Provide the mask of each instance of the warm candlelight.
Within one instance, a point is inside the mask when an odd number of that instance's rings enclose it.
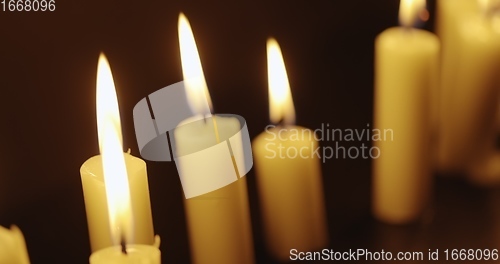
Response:
[[[257,184],[262,212],[266,243],[273,256],[282,260],[288,260],[291,248],[303,252],[317,250],[327,246],[328,242],[328,232],[326,223],[324,199],[321,175],[320,160],[314,156],[306,157],[280,157],[272,154],[278,153],[280,148],[285,149],[284,153],[291,149],[308,151],[319,143],[312,137],[300,138],[293,138],[293,131],[303,131],[308,129],[295,126],[295,111],[285,66],[280,47],[275,39],[269,39],[267,43],[267,52],[270,117],[272,123],[279,126],[270,126],[253,141],[257,176]]]
[[[97,80],[96,101],[98,136],[100,155],[91,158],[84,163],[80,169],[84,194],[91,245],[93,252],[116,245],[124,243],[154,245],[154,237],[145,161],[123,152],[120,118],[118,103],[113,78],[110,67],[105,56],[101,54],[98,65]]]
[[[192,30],[186,17],[180,13],[179,20],[179,40],[183,74],[189,103],[195,116],[183,122],[175,130],[173,134],[173,152],[186,197],[185,206],[190,242],[192,259],[193,263],[218,263],[222,264],[245,263],[254,263],[253,245],[247,193],[246,180],[243,173],[233,164],[242,164],[243,154],[238,152],[243,144],[241,136],[237,138],[232,137],[238,134],[241,129],[241,122],[236,117],[212,116],[210,108],[211,102]],[[228,148],[232,149],[231,153]]]
[[[401,9],[416,8],[400,12],[402,23],[412,23],[388,29],[381,33],[376,40],[375,71],[375,103],[374,116],[375,128],[384,131],[388,130],[392,131],[393,136],[382,141],[373,141],[374,145],[380,149],[380,157],[373,160],[373,196],[372,207],[374,215],[380,220],[391,223],[407,223],[415,220],[423,214],[431,197],[432,181],[431,177],[432,165],[431,145],[432,117],[436,101],[439,47],[439,41],[435,35],[429,32],[411,27],[417,21],[417,17],[425,8],[425,0],[401,0]]]
[[[441,172],[466,173],[473,181],[483,184],[499,183],[500,179],[500,170],[497,164],[500,159],[500,153],[495,146],[498,133],[497,123],[500,106],[498,102],[500,82],[497,75],[500,70],[500,27],[498,11],[499,2],[490,0],[462,0],[458,1],[442,0],[438,6],[439,15],[438,22],[439,33],[443,43],[443,51],[441,85],[441,102],[439,160],[439,168]]]
[[[90,264],[161,264],[161,254],[158,248],[154,246],[146,245],[139,245],[135,244],[133,245],[127,245],[126,250],[126,254],[124,253],[124,249],[120,246],[111,247],[104,249],[92,254],[89,260]]]
[[[102,163],[107,204],[113,244],[118,245],[122,240],[132,242],[133,240],[133,219],[129,185],[123,152],[121,129],[117,99],[110,67],[105,57],[100,56],[97,76],[96,105],[98,135],[99,147],[102,158]]]
[[[30,263],[24,237],[21,231],[17,226],[13,226],[9,229],[0,226],[0,264],[28,264]]]

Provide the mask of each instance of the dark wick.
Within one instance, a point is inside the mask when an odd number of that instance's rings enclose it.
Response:
[[[121,241],[121,249],[122,253],[126,255],[128,254],[127,252],[125,240],[122,238]]]
[[[277,122],[276,126],[279,127],[285,127],[286,125],[284,121],[284,117],[283,117]]]

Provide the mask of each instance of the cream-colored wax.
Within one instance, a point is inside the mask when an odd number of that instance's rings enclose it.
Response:
[[[112,235],[109,225],[109,215],[106,200],[106,192],[104,182],[101,156],[97,155],[87,160],[80,169],[85,203],[88,226],[92,252],[113,246]],[[144,161],[125,152],[124,155],[129,182],[134,226],[133,229],[133,236],[134,240],[126,243],[154,245],[154,233],[151,210],[148,181],[147,176],[146,165]]]
[[[185,200],[185,206],[191,253],[192,263],[202,264],[207,263],[229,264],[238,263],[254,263],[254,253],[246,181],[245,177],[237,179],[235,174],[234,182],[214,191]],[[224,149],[229,147],[227,140],[240,131],[240,124],[237,118],[219,117],[209,117],[205,120],[191,123],[185,122],[176,128],[174,132],[174,156],[179,157],[195,153],[199,153],[218,144],[223,144]],[[207,161],[201,156],[197,161],[205,168],[209,167],[213,170],[220,170],[222,174],[229,168],[234,175],[235,168],[230,159],[225,163],[202,164]],[[197,174],[203,173],[203,171],[193,172],[193,167],[196,168],[196,163],[184,164],[177,159],[179,170],[187,169],[186,165],[190,167],[190,173]],[[186,191],[193,186],[182,186]],[[220,177],[226,178],[227,174]],[[183,185],[190,184],[186,181]],[[225,166],[224,168],[218,166]]]
[[[377,37],[375,45],[375,108],[374,115],[375,127],[381,131],[390,131],[384,135],[390,135],[379,141],[374,141],[374,145],[380,149],[380,157],[373,160],[373,202],[372,207],[374,215],[380,220],[391,223],[404,223],[412,221],[418,218],[426,208],[431,195],[431,167],[432,155],[430,146],[431,134],[431,116],[433,95],[437,88],[439,42],[436,36],[431,33],[421,30],[408,28],[397,27],[386,30]]]
[[[318,157],[311,154],[318,144],[314,137],[310,130],[296,126],[288,126],[284,127],[274,127],[259,135],[252,143],[254,155],[258,190],[267,247],[273,256],[281,260],[289,260],[291,248],[303,252],[307,251],[320,250],[328,245],[328,233],[326,221],[324,198],[321,174],[320,161]],[[302,136],[303,131],[309,131],[306,136]],[[285,132],[279,134],[281,128]],[[300,134],[298,137],[296,131]]]
[[[495,113],[499,108],[498,92],[500,83],[498,78],[500,53],[500,32],[498,19],[488,14],[488,6],[480,6],[483,1],[471,0],[440,0],[438,4],[438,17],[437,22],[438,32],[443,44],[441,88],[441,103],[439,159],[439,169],[444,172],[453,172],[466,173],[475,181],[483,183],[492,182],[500,180],[500,175],[495,171],[488,170],[490,161],[495,159],[498,154],[491,151],[495,141],[495,136],[498,132],[495,128]]]
[[[453,66],[447,69],[448,75],[442,78],[450,80],[442,86],[443,92],[442,98],[443,120],[440,138],[441,142],[439,155],[440,169],[444,171],[467,173],[474,181],[485,182],[500,181],[500,175],[486,178],[480,176],[494,173],[476,173],[478,164],[484,164],[496,154],[490,150],[494,147],[498,131],[497,124],[497,114],[500,107],[499,99],[500,83],[499,75],[500,69],[500,23],[492,17],[480,11],[476,5],[475,12],[456,21],[456,35],[453,41],[454,48],[449,56],[454,58]],[[443,63],[443,67],[448,66]]]
[[[127,245],[126,250],[127,254],[124,254],[121,246],[116,246],[103,249],[95,252],[91,255],[90,260],[90,264],[161,264],[161,252],[157,247],[149,245],[137,245]]]
[[[458,155],[453,148],[453,126],[454,118],[457,114],[450,106],[454,91],[456,91],[453,84],[458,76],[456,76],[456,67],[460,64],[459,57],[459,31],[458,27],[461,20],[465,19],[479,12],[478,7],[478,0],[439,0],[437,3],[437,15],[436,30],[441,42],[440,81],[439,93],[438,132],[437,157],[438,169],[442,172],[449,172],[456,171],[460,172],[462,165],[456,155]]]
[[[17,226],[12,226],[11,229],[7,229],[1,226],[0,227],[0,264],[28,264],[30,263],[27,250],[26,245],[23,234]]]

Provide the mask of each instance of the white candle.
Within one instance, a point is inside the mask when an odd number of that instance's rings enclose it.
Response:
[[[284,62],[279,45],[274,39],[269,39],[267,45],[268,70],[271,120],[275,123],[283,121],[284,125],[273,128],[259,135],[252,143],[255,156],[257,184],[267,247],[273,256],[281,260],[288,260],[290,256],[290,249],[296,249],[304,252],[322,249],[328,245],[328,233],[325,214],[324,196],[321,180],[320,160],[314,156],[302,157],[298,153],[302,151],[309,153],[318,146],[314,136],[303,138],[293,132],[298,131],[300,136],[304,130],[311,132],[305,134],[313,135],[312,131],[293,125],[295,118],[295,113]],[[290,157],[286,155],[279,155],[281,147],[281,153],[297,153],[296,157]]]
[[[121,130],[118,105],[113,79],[110,68],[105,57],[102,53],[99,59],[97,85],[97,112],[99,147],[101,154],[91,158],[84,163],[80,169],[84,194],[91,245],[93,252],[122,243],[153,245],[155,241],[152,220],[148,185],[145,162],[128,154],[123,152]]]
[[[23,234],[17,226],[12,226],[10,230],[1,226],[0,227],[0,264],[28,264],[30,263]]]
[[[227,117],[211,116],[209,107],[203,107],[210,104],[210,98],[204,77],[194,37],[189,22],[182,13],[179,17],[179,39],[183,74],[189,101],[192,111],[201,115],[190,120],[186,120],[176,128],[173,134],[174,140],[173,153],[176,158],[177,166],[181,175],[203,175],[203,169],[210,171],[220,171],[221,177],[217,178],[224,181],[231,177],[239,177],[227,181],[228,185],[213,183],[216,179],[212,177],[197,178],[201,181],[207,181],[207,185],[218,185],[223,187],[208,193],[191,198],[194,194],[185,192],[200,183],[189,185],[189,179],[183,179],[183,187],[186,195],[185,206],[191,253],[193,263],[217,263],[222,264],[245,263],[254,263],[253,243],[246,185],[246,178],[240,176],[233,163],[242,162],[234,159],[242,155],[234,153],[242,145],[241,138],[227,141],[241,130],[240,123],[237,118]],[[201,156],[198,160],[200,167],[185,161],[183,157],[211,147],[226,149],[231,145],[233,153],[225,159],[216,159],[215,163],[208,162],[205,156]],[[219,151],[216,155],[228,152]],[[221,160],[226,162],[221,165]]]
[[[493,150],[498,132],[499,91],[500,83],[498,76],[500,69],[500,25],[498,16],[491,12],[494,1],[463,0],[457,7],[455,2],[445,1],[439,6],[441,16],[438,21],[442,32],[441,37],[446,45],[443,55],[442,72],[441,121],[440,136],[439,169],[444,172],[452,172],[467,173],[472,180],[482,183],[495,182],[500,181],[500,174],[498,170],[489,171],[485,170],[486,164],[500,153]],[[468,11],[464,12],[457,12],[460,6],[466,7]]]
[[[253,263],[254,261],[248,200],[246,178],[243,177],[223,187],[205,194],[184,200],[193,263]],[[206,119],[180,125],[174,132],[175,145],[173,150],[176,156],[181,157],[215,146],[227,149],[227,140],[240,131],[240,123],[236,118],[228,117],[213,116]],[[198,167],[194,164],[177,160],[180,173],[203,175],[204,171],[218,170],[221,174],[234,175],[235,169],[229,157],[229,164],[213,163],[209,165],[202,165]],[[183,183],[185,191],[189,188],[190,184],[185,179]],[[205,162],[205,157],[199,157],[198,162]],[[209,181],[215,179],[207,176]],[[214,182],[207,182],[206,185],[210,185]]]
[[[441,60],[439,98],[439,109],[438,118],[439,122],[438,129],[438,155],[437,157],[438,169],[443,172],[450,171],[460,171],[461,164],[455,156],[459,153],[454,153],[453,144],[453,117],[457,114],[449,107],[454,93],[453,84],[457,77],[454,72],[456,66],[459,62],[458,49],[458,29],[459,21],[463,19],[471,16],[478,12],[477,0],[439,0],[437,3],[437,15],[436,30],[441,42]]]
[[[98,251],[92,254],[90,258],[90,264],[161,264],[161,254],[159,249],[154,246],[146,245],[127,245],[127,253],[125,254],[122,250],[122,246],[109,247]]]
[[[91,247],[93,252],[112,246],[113,242],[110,229],[108,207],[106,202],[106,193],[102,167],[102,156],[98,155],[91,158],[84,163],[80,170],[84,195]],[[130,184],[131,204],[134,216],[134,227],[133,234],[135,243],[152,245],[154,242],[154,232],[151,211],[146,165],[144,161],[127,153],[123,153],[124,158],[127,169],[127,173]]]
[[[426,208],[431,197],[431,161],[432,157],[430,145],[431,137],[431,121],[432,102],[437,85],[439,42],[436,36],[429,32],[410,27],[417,18],[418,14],[425,6],[425,1],[402,1],[401,3],[400,19],[404,27],[399,27],[387,29],[377,37],[375,47],[375,109],[374,113],[375,127],[380,131],[389,131],[391,136],[380,141],[375,141],[374,145],[380,149],[380,157],[373,160],[373,212],[378,219],[391,223],[405,223],[416,220]],[[411,9],[405,12],[406,7]]]

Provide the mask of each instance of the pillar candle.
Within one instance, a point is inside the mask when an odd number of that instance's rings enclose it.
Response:
[[[145,161],[123,152],[121,130],[118,103],[111,70],[105,57],[102,53],[99,59],[98,70],[96,99],[99,146],[101,154],[88,159],[81,167],[80,171],[84,196],[92,252],[118,244],[121,240],[125,239],[127,243],[152,245],[155,241],[151,211],[148,182]],[[110,186],[105,185],[107,180],[112,180]],[[107,155],[103,155],[104,148],[108,150]],[[109,163],[105,164],[104,159]]]
[[[280,48],[276,40],[270,39],[267,45],[271,119],[274,123],[283,120],[285,125],[276,127],[270,126],[252,142],[255,160],[257,183],[260,204],[262,212],[262,219],[265,235],[266,245],[273,256],[281,260],[289,260],[290,250],[307,251],[318,250],[328,245],[328,232],[326,222],[324,199],[321,177],[320,161],[316,156],[310,155],[303,157],[299,152],[309,153],[317,147],[314,137],[299,137],[294,131],[302,132],[307,131],[306,135],[313,135],[313,131],[293,125],[294,119],[293,103],[285,67]],[[285,153],[295,153],[298,155],[290,156]]]
[[[262,216],[266,242],[271,253],[278,259],[285,260],[289,258],[291,249],[296,249],[303,252],[321,249],[328,244],[328,232],[326,222],[321,176],[320,160],[316,157],[300,157],[299,153],[297,157],[289,157],[285,154],[281,158],[278,153],[287,153],[297,153],[301,151],[308,153],[317,148],[318,143],[313,138],[294,139],[295,130],[300,132],[308,130],[312,136],[312,131],[302,127],[294,126],[275,127],[259,135],[253,142],[259,199],[262,210]],[[282,130],[281,136],[276,136]]]
[[[106,200],[106,193],[103,175],[101,154],[87,160],[82,166],[80,170],[86,208],[86,212],[92,252],[112,246],[113,244],[109,222],[109,215]],[[134,218],[134,227],[133,231],[134,243],[152,245],[154,244],[154,234],[149,193],[146,165],[143,160],[133,156],[128,153],[124,153],[124,155],[130,187],[130,192]]]
[[[210,177],[196,177],[196,180],[207,183],[206,185],[214,186],[214,181],[227,179],[233,176],[238,179],[227,185],[215,184],[222,187],[216,190],[190,198],[191,194],[186,193],[185,207],[192,261],[194,263],[217,263],[222,264],[245,263],[254,263],[254,254],[246,182],[244,175],[239,175],[236,164],[245,164],[240,160],[234,159],[243,157],[243,153],[234,153],[235,149],[242,150],[242,138],[233,138],[241,129],[240,123],[237,118],[212,116],[210,107],[211,101],[191,27],[186,17],[181,13],[179,17],[179,39],[183,77],[185,82],[188,102],[195,116],[180,123],[173,132],[173,144],[172,149],[180,175],[203,175],[203,168],[210,172]],[[226,153],[227,157],[217,157],[209,162],[203,151],[210,148],[215,150],[215,155]],[[193,189],[189,184],[189,180],[182,177],[184,191]],[[230,158],[227,149],[231,147],[233,151]],[[220,173],[220,177],[212,177],[213,172]],[[191,159],[198,154],[199,159],[195,162]],[[190,158],[187,162],[183,157],[188,155]],[[233,136],[232,142],[227,141]],[[216,151],[222,149],[226,151]]]
[[[437,88],[438,58],[440,45],[437,37],[432,33],[410,27],[420,10],[412,10],[412,12],[400,12],[400,15],[414,15],[410,19],[402,17],[403,27],[396,27],[388,29],[377,36],[375,46],[375,104],[374,114],[375,128],[381,131],[387,131],[390,136],[380,141],[374,141],[374,145],[380,149],[380,156],[373,161],[373,192],[372,207],[375,217],[383,221],[391,223],[405,223],[416,220],[423,213],[431,197],[431,166],[432,158],[430,145],[431,135],[431,117],[433,93]],[[408,8],[407,3],[403,0],[400,9]]]
[[[17,226],[12,226],[10,230],[1,226],[0,227],[0,264],[28,264],[30,263],[23,234]]]
[[[137,245],[126,245],[126,255],[123,251],[122,247],[120,246],[109,247],[95,252],[91,255],[90,260],[89,259],[90,264],[161,264],[161,252],[157,247],[149,245]]]
[[[493,150],[498,133],[497,122],[500,107],[499,100],[500,81],[498,75],[500,68],[500,24],[495,14],[491,13],[488,5],[481,6],[482,1],[462,0],[456,3],[452,1],[445,1],[438,7],[442,16],[438,18],[438,23],[442,28],[442,37],[446,49],[443,53],[442,72],[441,118],[439,162],[439,169],[444,172],[456,172],[468,174],[472,180],[482,183],[500,181],[500,174],[480,168],[499,153]],[[462,6],[466,6],[468,11],[464,14],[456,9]]]
[[[243,177],[226,186],[208,193],[184,200],[192,259],[192,263],[254,263],[253,247],[247,190],[246,177]],[[184,122],[174,130],[174,137],[175,142],[173,148],[176,157],[181,157],[190,154],[218,145],[224,148],[228,147],[227,140],[240,131],[240,123],[236,118],[212,116],[195,122]],[[212,164],[222,173],[226,173],[224,169],[230,169],[234,175],[234,164]],[[181,159],[178,165],[179,170],[193,170],[196,164],[183,164]],[[198,162],[203,162],[202,156]]]
[[[454,141],[453,118],[456,114],[454,110],[450,108],[450,104],[453,93],[453,83],[457,76],[455,74],[455,67],[459,64],[458,47],[459,38],[458,29],[459,21],[467,18],[478,12],[477,0],[439,0],[437,3],[437,12],[436,31],[439,37],[441,44],[440,79],[439,84],[439,110],[437,118],[438,120],[438,145],[436,143],[438,171],[445,172],[460,171],[461,164],[456,157],[459,153],[456,153],[453,148]]]

